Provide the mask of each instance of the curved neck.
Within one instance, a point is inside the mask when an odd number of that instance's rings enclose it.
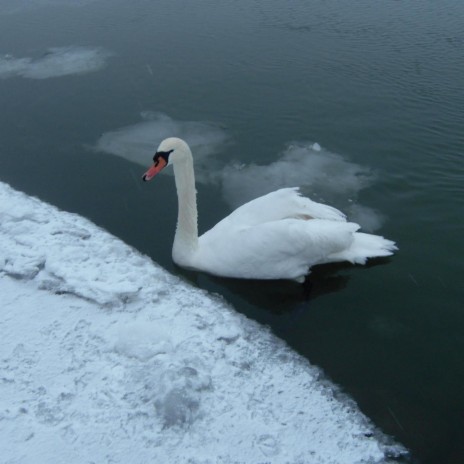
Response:
[[[198,246],[198,234],[196,193],[192,154],[191,154],[173,165],[178,198],[178,217],[176,230],[173,247],[173,259],[180,264],[188,264],[183,261],[196,250]]]

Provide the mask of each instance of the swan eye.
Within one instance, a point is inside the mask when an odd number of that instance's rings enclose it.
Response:
[[[169,156],[174,150],[171,150],[167,151],[160,151],[156,152],[153,158],[155,165],[158,165],[159,161],[159,158],[163,158],[165,160],[166,164],[168,164]]]

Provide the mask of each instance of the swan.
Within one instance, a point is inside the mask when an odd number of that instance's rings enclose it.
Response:
[[[368,258],[391,256],[397,248],[394,242],[379,236],[358,232],[360,225],[346,221],[346,216],[336,208],[315,202],[301,195],[298,188],[282,188],[242,205],[202,235],[198,237],[196,192],[192,153],[187,143],[179,138],[171,137],[162,141],[153,158],[154,163],[141,178],[148,182],[168,165],[173,166],[178,199],[178,217],[172,252],[173,261],[181,267],[230,278],[259,279],[287,279],[303,283],[313,265],[346,261],[356,264],[364,264]]]

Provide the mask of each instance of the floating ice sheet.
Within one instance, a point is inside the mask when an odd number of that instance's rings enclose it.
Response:
[[[346,397],[334,394],[335,387],[323,378],[319,370],[293,352],[264,328],[233,311],[225,302],[187,285],[114,237],[79,216],[67,213],[19,193],[0,182],[0,347],[0,446],[3,462],[28,464],[97,462],[102,463],[154,462],[202,464],[209,463],[380,463],[404,452],[400,446],[386,443],[385,439]]]
[[[34,59],[29,57],[19,58],[9,55],[0,56],[0,79],[19,77],[34,79],[42,79],[53,78],[71,75],[84,74],[98,71],[105,67],[108,59],[111,55],[111,53],[101,48],[72,46],[68,47],[62,47],[50,48],[43,56]]]
[[[150,164],[157,147],[164,138],[176,136],[186,140],[195,155],[195,172],[197,180],[201,182],[211,181],[216,174],[217,170],[215,160],[210,156],[220,152],[229,139],[227,132],[216,124],[198,121],[183,121],[175,120],[163,113],[146,111],[141,113],[142,121],[126,127],[103,134],[96,143],[95,150],[116,155],[146,167]]]
[[[224,172],[223,181],[225,195],[235,207],[258,196],[266,194],[278,188],[299,186],[305,191],[320,192],[318,200],[330,201],[333,197],[342,196],[352,197],[372,182],[373,176],[369,169],[360,165],[349,162],[339,155],[323,149],[317,144],[290,145],[280,156],[278,160],[266,165],[249,164],[244,166],[236,165],[227,167]]]
[[[280,156],[278,160],[266,165],[251,164],[247,165],[234,164],[226,166],[222,172],[222,182],[224,198],[234,208],[252,199],[283,187],[300,187],[302,192],[315,201],[333,205],[345,212],[351,221],[358,222],[365,231],[372,231],[380,227],[382,223],[382,216],[374,210],[358,204],[357,199],[359,192],[374,183],[375,177],[369,168],[350,162],[340,155],[326,150],[316,143],[291,144]]]

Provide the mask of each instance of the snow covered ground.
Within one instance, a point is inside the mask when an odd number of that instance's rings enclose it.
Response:
[[[149,259],[81,217],[58,210],[0,183],[0,460],[7,464],[90,463],[334,463],[385,462],[402,453],[402,447],[388,443],[347,398],[339,394],[317,369],[293,352],[264,328],[238,314],[222,300],[190,286],[163,270]]]

